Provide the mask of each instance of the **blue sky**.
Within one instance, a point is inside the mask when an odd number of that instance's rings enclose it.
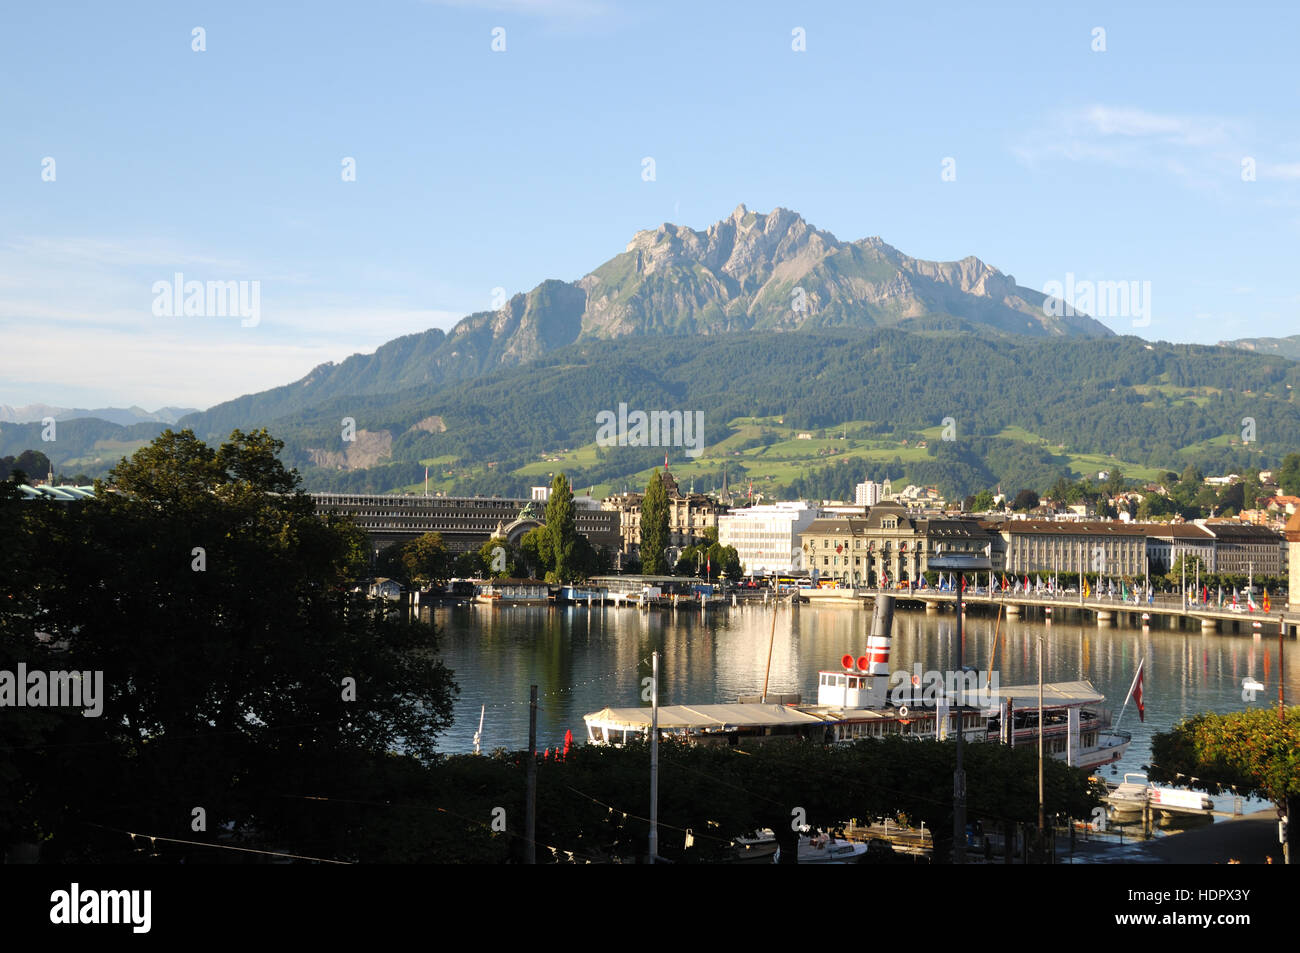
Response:
[[[635,231],[669,221],[703,229],[742,202],[759,212],[783,205],[845,241],[876,234],[911,256],[949,261],[974,254],[1034,289],[1065,278],[1151,282],[1151,326],[1107,319],[1114,329],[1155,339],[1202,342],[1300,332],[1300,292],[1294,281],[1300,234],[1300,12],[1295,4],[617,3],[612,0],[376,0],[370,3],[9,3],[0,17],[0,404],[203,406],[299,378],[314,366],[489,307],[494,289],[525,291],[544,278],[576,279],[623,249]],[[179,272],[189,281],[259,281],[261,319],[155,315],[153,285]],[[356,159],[356,181],[342,181],[343,158]],[[654,157],[655,181],[642,180],[642,158]],[[193,51],[193,28],[203,27],[206,50]],[[495,27],[505,29],[505,51],[492,51]],[[791,49],[794,29],[805,31],[806,51]],[[955,159],[955,181],[940,177],[946,157]],[[1093,51],[1095,27],[1105,29],[1105,51]],[[1244,158],[1255,160],[1255,181],[1243,181]]]

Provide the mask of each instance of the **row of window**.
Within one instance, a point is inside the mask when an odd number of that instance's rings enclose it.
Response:
[[[835,545],[845,548],[850,548],[848,540],[835,541],[827,538],[823,538],[821,548],[828,549]],[[864,547],[861,539],[854,539],[851,548],[860,550],[865,548],[871,550],[876,540],[868,540],[868,546]],[[892,540],[883,540],[879,548],[886,550],[894,549]],[[925,548],[924,541],[918,541],[915,546],[915,551],[920,552]],[[898,544],[898,549],[902,550],[906,549],[908,544],[904,541]],[[816,541],[814,540],[812,545],[816,549]]]

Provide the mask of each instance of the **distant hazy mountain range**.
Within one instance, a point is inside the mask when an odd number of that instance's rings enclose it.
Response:
[[[1281,356],[1293,360],[1300,361],[1300,334],[1282,338],[1267,337],[1242,339],[1220,342],[1221,346],[1232,347],[1251,351],[1257,353]]]
[[[198,413],[194,408],[164,407],[152,413],[139,407],[84,409],[63,408],[42,404],[32,404],[22,407],[0,405],[0,423],[34,423],[51,417],[57,421],[86,418],[94,418],[123,426],[146,422],[174,423],[187,414]]]

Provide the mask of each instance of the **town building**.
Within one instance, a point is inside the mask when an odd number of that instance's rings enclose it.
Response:
[[[1283,576],[1286,570],[1286,545],[1284,537],[1270,528],[1234,521],[1197,521],[1214,539],[1213,557],[1208,570],[1215,573],[1277,577]]]
[[[871,508],[864,517],[817,518],[799,535],[808,571],[819,579],[833,578],[846,585],[870,587],[915,582],[928,570],[930,558],[942,549],[946,554],[961,553],[987,556],[993,543],[989,532],[975,520],[917,517],[900,504],[882,503]]]
[[[802,501],[765,504],[732,510],[718,517],[718,536],[720,545],[735,547],[746,575],[799,574],[808,572],[799,536],[818,516],[818,509]]]
[[[1135,524],[1116,521],[1077,521],[1009,520],[999,526],[999,532],[1004,542],[1002,569],[1017,576],[1028,573],[1077,572],[1123,575],[1144,575],[1147,564],[1147,534],[1145,528]]]
[[[725,507],[709,496],[692,492],[682,493],[670,471],[665,467],[662,472],[662,479],[669,506],[669,540],[667,546],[670,563],[675,562],[682,550],[705,540],[708,528],[717,529],[719,515],[725,511]],[[639,555],[641,543],[641,509],[644,493],[626,492],[604,498],[601,503],[602,510],[616,514],[620,547],[624,554]]]
[[[1192,568],[1194,558],[1209,572],[1215,560],[1214,538],[1196,523],[1171,523],[1140,524],[1147,534],[1147,552],[1149,563],[1149,572],[1153,575],[1166,575],[1182,558],[1185,565]]]
[[[869,507],[881,502],[883,495],[883,485],[872,481],[867,481],[856,485],[854,501],[856,505]]]
[[[1293,611],[1300,611],[1300,510],[1291,516],[1285,527],[1285,538],[1288,551],[1289,575],[1288,595],[1289,599],[1289,609]]]
[[[1232,520],[1179,523],[1140,523],[1119,520],[1085,521],[1010,520],[997,525],[997,531],[1003,540],[1002,566],[1010,573],[1084,572],[1118,576],[1166,575],[1183,557],[1190,566],[1192,558],[1198,559],[1207,573],[1280,577],[1285,571],[1286,554],[1281,535],[1272,529]]]
[[[509,498],[320,493],[311,493],[317,512],[348,516],[367,533],[376,550],[432,532],[440,533],[450,553],[476,551],[491,538],[500,537],[516,543],[531,529],[544,524],[545,505],[539,501]],[[598,549],[615,550],[619,544],[618,518],[588,498],[575,498],[575,528]]]

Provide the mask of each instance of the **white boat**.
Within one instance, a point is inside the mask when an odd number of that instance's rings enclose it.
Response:
[[[1131,733],[1111,728],[1111,712],[1101,707],[1105,699],[1088,680],[1078,681],[1042,685],[1044,752],[1075,767],[1090,769],[1119,760],[1131,744]],[[1036,746],[1038,742],[1038,684],[1000,687],[998,693],[1002,699],[1001,712],[990,723],[990,734],[996,733],[996,739],[1013,746]]]
[[[755,698],[726,704],[659,706],[658,725],[661,738],[674,737],[695,743],[741,747],[802,738],[834,743],[894,735],[925,740],[947,740],[963,730],[965,741],[996,741],[1013,746],[1038,745],[1038,685],[984,689],[979,672],[967,672],[936,694],[909,684],[905,694],[892,687],[900,683],[889,673],[890,637],[869,637],[866,656],[844,656],[842,669],[819,672],[817,705],[799,704],[798,698],[770,695],[768,704]],[[1110,713],[1100,707],[1105,698],[1086,680],[1042,685],[1044,752],[1075,767],[1089,768],[1119,760],[1131,742],[1131,735],[1110,728]],[[607,708],[584,715],[590,743],[619,745],[650,734],[652,714],[649,707]],[[955,709],[944,697],[969,702]]]
[[[1106,798],[1114,813],[1131,813],[1140,812],[1147,801],[1149,784],[1146,775],[1137,773],[1126,773],[1123,778],[1123,782],[1114,789]]]
[[[1154,812],[1163,816],[1178,814],[1207,814],[1214,809],[1214,801],[1205,793],[1150,783],[1146,775],[1139,773],[1125,773],[1123,782],[1108,795],[1107,799],[1115,813],[1139,813],[1148,803]]]
[[[827,834],[813,834],[806,825],[798,837],[798,864],[848,864],[857,863],[870,851],[869,843],[839,839]],[[781,854],[774,832],[768,828],[748,836],[736,838],[732,843],[736,854],[734,863],[749,864],[768,864],[779,863]]]
[[[745,864],[774,864],[780,852],[774,832],[770,829],[763,829],[748,836],[735,838],[732,843],[735,853],[734,863]]]
[[[858,863],[868,850],[868,843],[843,840],[839,840],[828,834],[812,835],[805,834],[800,836],[798,843],[798,864],[847,864]],[[779,863],[779,849],[776,856]]]

